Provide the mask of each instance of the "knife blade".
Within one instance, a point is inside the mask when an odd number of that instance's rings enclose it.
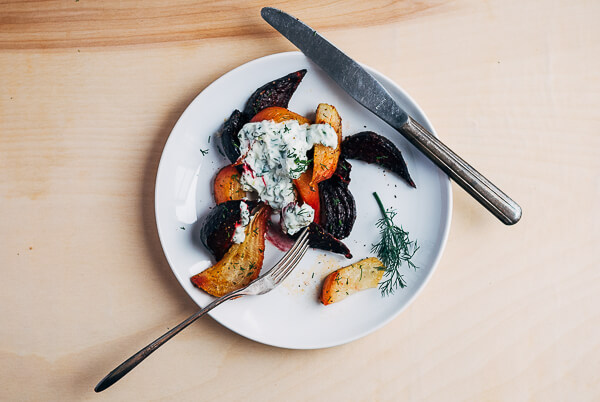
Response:
[[[522,215],[521,207],[514,201],[405,112],[384,87],[355,61],[342,52],[316,31],[296,18],[278,9],[266,7],[261,10],[262,18],[278,31],[331,77],[341,88],[362,105],[395,129],[481,204],[505,224],[510,225],[517,223]]]

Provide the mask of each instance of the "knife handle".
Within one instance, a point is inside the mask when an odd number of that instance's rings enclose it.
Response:
[[[510,225],[517,223],[521,217],[522,213],[521,207],[492,183],[450,149],[426,129],[413,119],[409,117],[407,122],[396,129],[402,134],[459,185],[505,224]]]

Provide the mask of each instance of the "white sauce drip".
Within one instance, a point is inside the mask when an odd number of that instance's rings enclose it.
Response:
[[[282,219],[283,227],[289,235],[293,235],[311,223],[314,219],[315,210],[311,206],[305,203],[301,207],[294,203],[289,205],[282,210]]]
[[[241,224],[236,225],[233,237],[233,242],[238,244],[242,243],[245,239],[245,227],[249,224],[250,220],[250,216],[247,204],[243,201],[241,201],[240,204]]]

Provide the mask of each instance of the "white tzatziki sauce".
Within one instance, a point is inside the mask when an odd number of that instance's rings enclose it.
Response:
[[[311,223],[314,219],[315,210],[306,203],[300,206],[295,203],[294,204],[290,204],[282,209],[282,218],[283,226],[288,234],[293,235]]]
[[[275,210],[279,210],[291,203],[295,202],[295,193],[292,179],[297,179],[310,165],[306,153],[318,143],[333,148],[337,147],[338,139],[335,131],[329,124],[306,124],[300,125],[295,119],[282,122],[264,121],[245,124],[239,133],[240,149],[244,164],[244,169],[240,181],[244,190],[256,192],[259,199],[267,203]],[[296,222],[302,222],[306,220],[302,217],[297,217]],[[288,222],[292,222],[290,215]],[[302,209],[305,213],[308,209]]]
[[[250,215],[247,204],[243,201],[240,202],[240,206],[241,224],[236,225],[233,237],[233,242],[238,244],[242,243],[245,239],[245,227],[249,224],[250,220]]]

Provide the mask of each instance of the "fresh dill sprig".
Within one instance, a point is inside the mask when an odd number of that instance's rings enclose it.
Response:
[[[397,213],[392,208],[385,209],[377,193],[373,193],[384,218],[379,219],[376,224],[380,231],[381,242],[372,245],[371,251],[376,254],[385,266],[383,281],[379,284],[379,288],[383,296],[391,295],[398,287],[403,288],[407,286],[403,276],[399,271],[404,262],[411,268],[415,270],[418,268],[411,260],[419,248],[417,241],[411,241],[409,238],[409,233],[403,230],[403,228],[395,225],[393,220]]]

